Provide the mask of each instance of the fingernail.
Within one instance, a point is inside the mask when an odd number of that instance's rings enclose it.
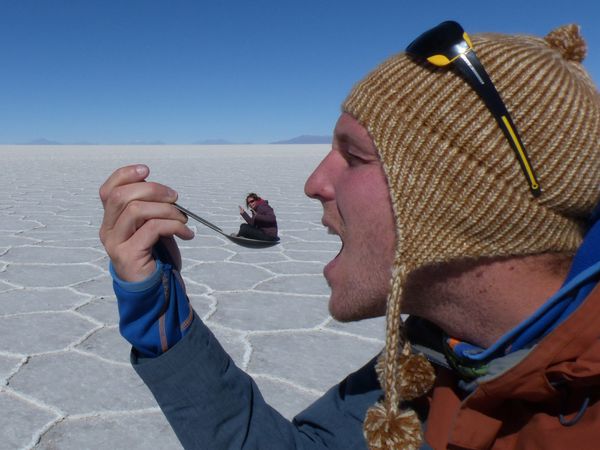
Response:
[[[145,175],[147,172],[147,167],[143,165],[137,165],[135,169],[138,174],[141,175]]]
[[[169,197],[172,198],[176,199],[178,196],[177,192],[174,190],[170,188],[167,188],[167,192]]]

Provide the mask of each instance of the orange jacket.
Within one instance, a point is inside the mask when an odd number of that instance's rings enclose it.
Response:
[[[570,317],[536,345],[526,357],[514,366],[495,378],[481,383],[472,393],[466,396],[457,387],[457,381],[449,370],[440,368],[435,386],[430,394],[425,439],[433,449],[578,449],[600,449],[600,286],[597,286],[578,309],[572,313]]]

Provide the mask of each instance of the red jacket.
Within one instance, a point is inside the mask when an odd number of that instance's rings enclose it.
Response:
[[[276,217],[273,208],[269,205],[267,200],[262,199],[257,202],[255,207],[252,211],[252,216],[249,216],[245,211],[241,215],[247,223],[256,227],[261,230],[266,234],[273,237],[277,237],[278,233],[278,229]]]
[[[425,440],[434,449],[593,449],[600,449],[600,285],[592,291],[585,301],[570,317],[536,345],[530,353],[516,365],[497,377],[482,383],[466,399],[457,387],[455,378],[449,370],[440,369],[435,386],[430,395]]]

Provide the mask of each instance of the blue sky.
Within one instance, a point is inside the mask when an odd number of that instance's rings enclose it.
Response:
[[[330,135],[339,113],[339,105],[354,83],[388,56],[402,50],[416,35],[446,19],[459,20],[468,32],[489,31],[543,35],[560,24],[579,23],[590,48],[584,64],[600,85],[600,9],[597,1],[550,2],[546,0],[487,2],[412,1],[242,0],[0,0],[0,144],[22,143],[41,137],[65,143],[87,142],[111,144],[148,141],[182,144],[209,139],[224,139],[234,142],[266,143],[305,134]]]

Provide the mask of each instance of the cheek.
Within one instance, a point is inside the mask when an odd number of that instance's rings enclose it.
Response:
[[[372,230],[378,234],[386,234],[389,242],[391,233],[391,241],[395,240],[395,222],[389,190],[387,182],[381,166],[369,166],[355,175],[348,183],[348,188],[346,191],[351,200],[350,205],[355,208],[365,221],[369,221],[372,225]]]
[[[376,258],[377,267],[385,273],[385,277],[391,274],[391,269],[394,259],[397,239],[396,234],[396,225],[390,196],[387,182],[382,169],[378,166],[378,170],[374,170],[370,175],[370,188],[365,191],[367,201],[365,202],[364,211],[364,217],[369,221],[368,228],[370,235],[367,239],[367,245],[371,247],[370,253]]]

